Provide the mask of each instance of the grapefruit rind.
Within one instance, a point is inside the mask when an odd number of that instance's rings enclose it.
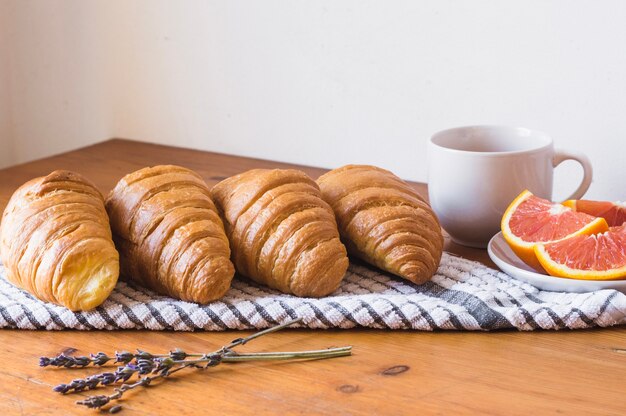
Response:
[[[511,230],[509,226],[509,222],[513,214],[521,204],[533,195],[530,191],[525,190],[517,196],[509,206],[502,217],[501,226],[502,233],[505,240],[516,255],[525,263],[540,272],[546,270],[538,259],[535,250],[535,246],[539,243],[525,241],[515,235]],[[578,235],[591,235],[607,231],[609,227],[604,218],[598,217],[575,232],[565,236],[561,239],[549,241],[550,243],[563,240]]]
[[[502,218],[501,225],[501,230],[504,238],[515,254],[527,264],[540,272],[542,269],[541,265],[537,260],[533,250],[534,244],[526,242],[515,236],[509,228],[509,222],[512,215],[521,203],[533,195],[530,191],[525,190],[515,198],[506,210]]]
[[[501,229],[503,233],[505,240],[511,244],[511,242],[514,242],[516,246],[527,247],[532,247],[534,244],[530,242],[526,242],[519,238],[513,234],[509,227],[509,222],[513,214],[521,204],[533,195],[530,191],[525,190],[517,196],[512,202],[506,210],[502,218],[501,223]]]
[[[561,204],[575,211],[589,214],[598,217],[602,217],[606,219],[609,226],[619,226],[626,222],[626,203],[621,201],[612,202],[610,201],[576,200],[566,200]],[[604,211],[598,212],[598,206],[604,206],[608,208]],[[609,213],[613,214],[612,217],[606,217]],[[583,206],[582,208],[579,204],[579,201]],[[596,209],[589,209],[593,207]]]
[[[554,261],[547,252],[545,248],[545,244],[536,244],[534,250],[536,258],[546,272],[552,276],[566,278],[581,280],[615,280],[626,279],[626,266],[614,269],[604,271],[594,270],[589,270],[573,269],[563,264]]]
[[[563,205],[574,210],[576,210],[576,201],[578,200],[567,200],[563,202],[562,201],[562,206]]]

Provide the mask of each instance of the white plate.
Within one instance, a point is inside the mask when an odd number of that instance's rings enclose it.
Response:
[[[580,280],[555,277],[543,274],[537,272],[520,260],[508,245],[500,232],[491,239],[488,245],[488,253],[493,262],[505,273],[510,276],[528,283],[540,289],[552,291],[584,293],[604,289],[614,289],[626,293],[626,280],[602,281]]]

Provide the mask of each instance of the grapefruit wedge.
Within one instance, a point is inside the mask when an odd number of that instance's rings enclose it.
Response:
[[[578,212],[582,212],[597,217],[603,217],[607,222],[609,226],[620,226],[626,223],[626,202],[595,201],[589,200],[568,200],[563,203],[563,205],[567,206]]]
[[[589,280],[614,280],[626,278],[626,225],[619,227],[611,227],[609,231],[594,235],[577,235],[552,243],[535,245],[535,251],[537,258],[543,267],[550,275],[560,277]]]
[[[537,244],[554,242],[578,235],[590,235],[604,232],[608,230],[606,220],[573,210],[563,205],[534,196],[530,191],[525,190],[509,205],[502,218],[501,227],[503,236],[513,251],[528,265],[539,271],[543,271],[542,265],[537,259],[534,248]]]

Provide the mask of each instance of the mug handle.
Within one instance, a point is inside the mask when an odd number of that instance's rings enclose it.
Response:
[[[592,181],[592,177],[593,169],[590,160],[585,155],[578,153],[568,152],[557,148],[553,157],[553,167],[557,167],[561,163],[566,160],[575,160],[583,167],[583,179],[581,183],[574,193],[566,199],[581,199],[588,189]]]

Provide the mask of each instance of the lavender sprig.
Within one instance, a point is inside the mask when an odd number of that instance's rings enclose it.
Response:
[[[112,401],[120,399],[126,391],[139,387],[145,387],[151,384],[153,380],[166,377],[185,368],[195,366],[191,363],[187,363],[173,370],[167,372],[163,372],[157,375],[144,377],[131,384],[123,384],[118,388],[115,389],[115,393],[108,395],[99,395],[89,396],[85,399],[76,402],[76,404],[82,405],[91,408],[100,408]]]
[[[53,391],[63,393],[79,392],[85,390],[92,390],[100,386],[106,386],[118,382],[126,382],[134,375],[160,374],[169,375],[171,369],[178,365],[186,365],[198,368],[206,368],[215,366],[223,362],[240,362],[266,360],[316,359],[321,358],[330,358],[350,355],[351,346],[330,349],[290,352],[248,353],[243,354],[230,350],[209,354],[205,354],[198,360],[173,360],[169,357],[163,358],[157,358],[153,360],[143,359],[138,360],[137,364],[130,363],[120,367],[114,372],[107,372],[90,376],[84,379],[76,379],[68,384],[60,384],[54,387]]]
[[[69,356],[64,354],[60,354],[59,356],[50,358],[48,357],[40,357],[39,365],[43,367],[50,366],[63,367],[67,368],[76,367],[85,367],[94,362],[90,357],[82,356]]]
[[[61,393],[78,392],[85,390],[92,390],[99,386],[106,386],[118,382],[125,382],[131,378],[136,373],[140,372],[138,365],[128,363],[127,365],[119,367],[115,372],[107,372],[90,376],[84,379],[75,379],[68,384],[60,384],[54,387],[53,391]]]
[[[92,354],[88,357],[84,356],[70,356],[63,353],[55,357],[40,357],[39,364],[42,367],[52,366],[57,367],[85,367],[90,365],[97,366],[103,366],[110,362],[114,364],[120,363],[127,364],[134,360],[159,358],[164,357],[170,357],[174,359],[183,359],[187,356],[184,351],[177,349],[165,355],[155,355],[138,349],[136,354],[126,351],[116,352],[114,359],[101,351],[96,354]]]
[[[93,395],[76,403],[91,408],[100,408],[114,400],[118,400],[127,391],[135,388],[149,386],[153,380],[166,377],[186,368],[207,368],[215,366],[223,362],[236,362],[266,360],[307,359],[315,359],[339,357],[351,354],[351,347],[344,347],[321,350],[290,352],[250,353],[239,354],[232,349],[261,336],[277,331],[291,325],[301,322],[301,318],[256,333],[244,338],[237,338],[227,345],[211,353],[199,354],[191,354],[179,349],[172,350],[167,354],[153,354],[138,349],[136,354],[125,351],[115,353],[115,363],[124,363],[114,372],[107,372],[90,376],[84,379],[76,379],[69,383],[56,386],[53,390],[62,394],[89,390],[119,382],[124,383],[110,395]],[[114,359],[103,353],[98,353],[89,357],[72,357],[62,354],[54,358],[40,357],[40,366],[75,367],[85,367],[89,365],[102,366]],[[138,378],[136,382],[129,384],[125,383],[136,374]],[[116,412],[121,409],[117,404]]]
[[[40,357],[39,364],[42,367],[52,366],[61,367],[85,367],[89,365],[103,366],[113,359],[101,351],[96,354],[91,354],[90,357],[82,356],[69,356],[62,353],[56,357]],[[114,363],[118,363],[127,364],[134,360],[143,359],[163,358],[169,357],[175,360],[183,360],[188,357],[201,357],[205,354],[188,354],[184,351],[178,348],[166,354],[153,354],[138,349],[136,354],[126,351],[116,352]],[[263,330],[244,338],[238,338],[234,340],[229,344],[219,350],[229,350],[237,346],[242,345],[254,339],[267,334],[278,331],[287,327],[301,322],[303,318],[299,318],[280,325]]]

